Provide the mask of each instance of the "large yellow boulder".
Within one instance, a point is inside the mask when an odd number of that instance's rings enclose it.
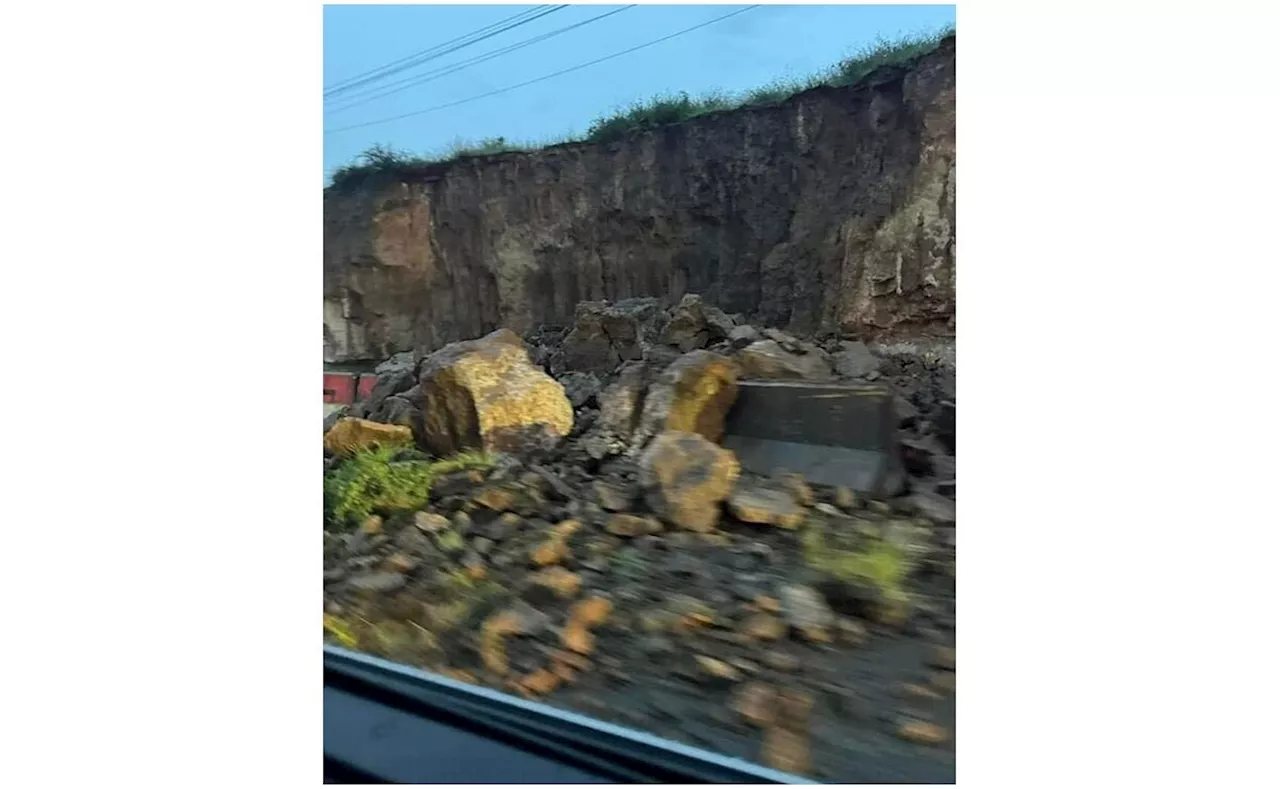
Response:
[[[516,451],[533,443],[555,442],[567,435],[573,427],[573,410],[562,386],[530,361],[522,339],[512,331],[503,328],[479,339],[449,344],[425,359],[420,370],[420,398],[423,415],[420,442],[435,455],[446,456],[468,448],[488,451]]]
[[[653,440],[640,458],[640,479],[649,506],[665,520],[688,530],[706,532],[713,530],[719,520],[721,503],[730,493],[740,473],[739,463],[734,453],[715,444],[697,433],[668,431],[660,434]]]
[[[336,424],[324,434],[324,448],[335,455],[351,454],[359,450],[382,446],[408,445],[413,443],[412,431],[408,427],[384,424],[358,418],[347,417],[339,419]]]
[[[705,350],[696,350],[680,356],[663,371],[649,388],[637,431],[637,444],[664,431],[678,431],[698,434],[713,442],[718,442],[724,434],[726,415],[736,399],[738,371],[737,365],[730,358]]]

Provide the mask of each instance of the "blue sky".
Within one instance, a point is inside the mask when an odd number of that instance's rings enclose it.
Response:
[[[742,8],[746,5],[642,5],[497,58],[346,110],[332,112],[372,87],[423,74],[613,10],[621,5],[574,5],[326,103],[324,153],[325,176],[375,143],[422,154],[443,151],[455,143],[501,136],[526,143],[547,141],[583,132],[595,118],[615,108],[659,94],[686,91],[693,95],[718,90],[735,93],[790,76],[803,76],[826,67],[878,38],[934,30],[955,21],[954,5],[894,6],[890,5],[764,6],[628,55],[491,98],[383,124],[339,132],[332,130],[472,97],[618,52]],[[493,5],[328,6],[324,10],[324,84],[326,88],[375,68],[477,30],[533,6]]]

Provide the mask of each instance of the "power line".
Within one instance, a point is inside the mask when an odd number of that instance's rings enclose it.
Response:
[[[326,111],[326,114],[341,112],[377,99],[385,97],[457,72],[469,67],[516,51],[591,23],[636,7],[634,3],[526,40],[486,54],[449,66],[442,67],[424,74],[406,78],[368,91],[362,91],[368,95],[351,97],[354,101],[348,104]]]
[[[569,7],[565,4],[551,7],[538,6],[451,40],[348,79],[326,90],[323,95],[328,98],[425,63],[536,20]]]
[[[449,53],[482,39],[476,37],[490,37],[565,7],[561,6],[547,10],[549,6],[542,5],[527,9],[516,14],[458,37],[351,77],[325,89],[324,96],[329,97],[386,77]]]
[[[759,5],[751,5],[733,12],[634,47],[566,69],[476,96],[399,115],[325,131],[326,135],[377,125],[453,107],[497,95],[540,82],[610,60],[643,49],[724,20],[759,7]]]
[[[533,13],[537,12],[546,6],[536,6],[520,12],[512,16],[483,27],[464,35],[413,54],[398,59],[340,81],[325,88],[324,95],[347,89],[355,83],[416,58],[433,53],[437,50],[514,21]]]

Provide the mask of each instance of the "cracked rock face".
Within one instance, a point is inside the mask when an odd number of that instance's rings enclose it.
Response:
[[[778,105],[720,114],[647,131],[607,145],[577,144],[445,164],[420,178],[344,193],[331,189],[324,196],[324,328],[326,361],[382,359],[397,351],[427,351],[504,326],[522,334],[536,326],[573,326],[578,302],[653,298],[672,308],[688,293],[759,326],[778,326],[803,335],[832,329],[861,336],[904,329],[945,331],[955,324],[955,53],[953,38],[909,67],[885,69],[855,87],[811,90]],[[568,344],[590,364],[572,366],[588,372],[638,358],[645,343],[643,316],[600,314],[597,328]],[[706,323],[692,306],[657,348],[688,349],[733,327],[716,313]]]

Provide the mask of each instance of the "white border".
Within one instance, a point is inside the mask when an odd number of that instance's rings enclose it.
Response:
[[[309,2],[14,4],[0,28],[5,94],[5,381],[4,572],[6,765],[13,786],[126,779],[139,786],[314,785],[320,781],[319,492],[317,445],[320,288],[321,9]],[[976,786],[1229,785],[1259,776],[1273,716],[1265,602],[1274,598],[1274,410],[1265,372],[1274,356],[1276,158],[1271,46],[1276,10],[1262,4],[972,2],[959,8],[961,445],[960,781]]]

